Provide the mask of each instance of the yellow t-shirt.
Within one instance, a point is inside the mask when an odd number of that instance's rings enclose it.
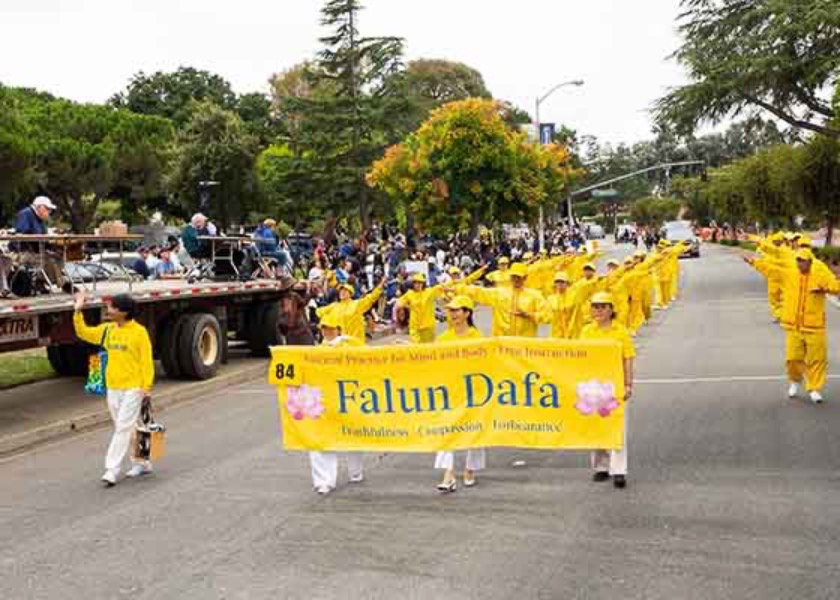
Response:
[[[73,319],[74,327],[78,337],[84,341],[97,346],[102,345],[109,355],[106,370],[106,388],[114,390],[131,390],[140,389],[150,392],[154,382],[154,368],[152,348],[149,336],[145,327],[133,320],[119,326],[113,323],[102,324],[92,327],[87,325],[81,312],[75,312]]]
[[[634,346],[630,335],[626,328],[613,320],[610,327],[605,329],[600,327],[597,323],[592,322],[585,326],[581,332],[580,339],[585,340],[599,340],[612,339],[620,342],[622,349],[622,358],[627,359],[634,358],[636,354]]]
[[[437,337],[436,341],[441,342],[453,341],[482,338],[483,336],[479,330],[474,327],[470,327],[466,335],[459,336],[453,328],[449,328],[443,333]]]

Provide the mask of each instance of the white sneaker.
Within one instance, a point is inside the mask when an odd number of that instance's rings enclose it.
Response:
[[[814,390],[816,391],[811,391],[809,395],[811,401],[815,404],[820,404],[823,402],[823,398],[819,391]]]
[[[126,477],[133,478],[139,477],[144,475],[151,474],[153,471],[151,464],[135,463],[126,474]]]
[[[352,483],[360,483],[364,481],[364,475],[363,473],[359,473],[357,474],[351,475],[349,478],[349,482]]]
[[[113,487],[116,483],[116,475],[110,471],[107,471],[102,475],[101,480],[105,485],[107,487]]]
[[[317,487],[315,491],[320,495],[325,495],[329,494],[332,490],[332,488],[328,486],[324,485],[325,486],[321,486]]]
[[[792,383],[789,388],[788,393],[788,397],[792,399],[793,398],[794,398],[798,395],[799,391],[799,384],[795,383]]]

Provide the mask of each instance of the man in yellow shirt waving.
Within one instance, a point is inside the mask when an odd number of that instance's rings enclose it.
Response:
[[[88,327],[81,311],[85,303],[85,292],[79,292],[75,298],[74,328],[78,337],[84,341],[103,348],[108,356],[105,380],[107,391],[107,402],[114,426],[114,431],[105,459],[106,470],[101,479],[108,488],[115,485],[129,451],[132,437],[139,417],[144,399],[150,396],[154,380],[154,368],[152,347],[147,330],[135,320],[137,309],[135,300],[129,294],[120,294],[105,302],[107,323]],[[152,473],[151,462],[136,462],[126,474],[130,478]]]

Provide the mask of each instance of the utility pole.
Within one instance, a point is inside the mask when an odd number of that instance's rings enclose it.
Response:
[[[537,97],[535,104],[535,123],[537,142],[542,145],[541,125],[540,118],[540,106],[546,100],[556,91],[563,87],[570,86],[583,86],[584,80],[573,80],[565,82],[556,85],[541,97]],[[539,211],[539,245],[541,251],[545,248],[545,235],[544,208],[540,204]],[[569,208],[571,207],[569,202]]]

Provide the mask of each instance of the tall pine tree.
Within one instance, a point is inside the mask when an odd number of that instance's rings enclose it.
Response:
[[[306,73],[313,86],[332,93],[287,99],[289,110],[301,117],[301,124],[290,145],[296,152],[297,167],[289,170],[298,177],[311,177],[309,189],[318,189],[318,198],[308,199],[323,203],[324,211],[339,215],[349,215],[356,210],[363,229],[370,227],[375,192],[366,185],[364,176],[373,161],[381,157],[387,146],[398,141],[407,131],[408,100],[403,88],[403,39],[394,37],[362,37],[358,30],[358,14],[363,8],[358,0],[328,0],[322,10],[322,25],[331,32],[320,40],[325,47],[319,52],[317,62]]]

